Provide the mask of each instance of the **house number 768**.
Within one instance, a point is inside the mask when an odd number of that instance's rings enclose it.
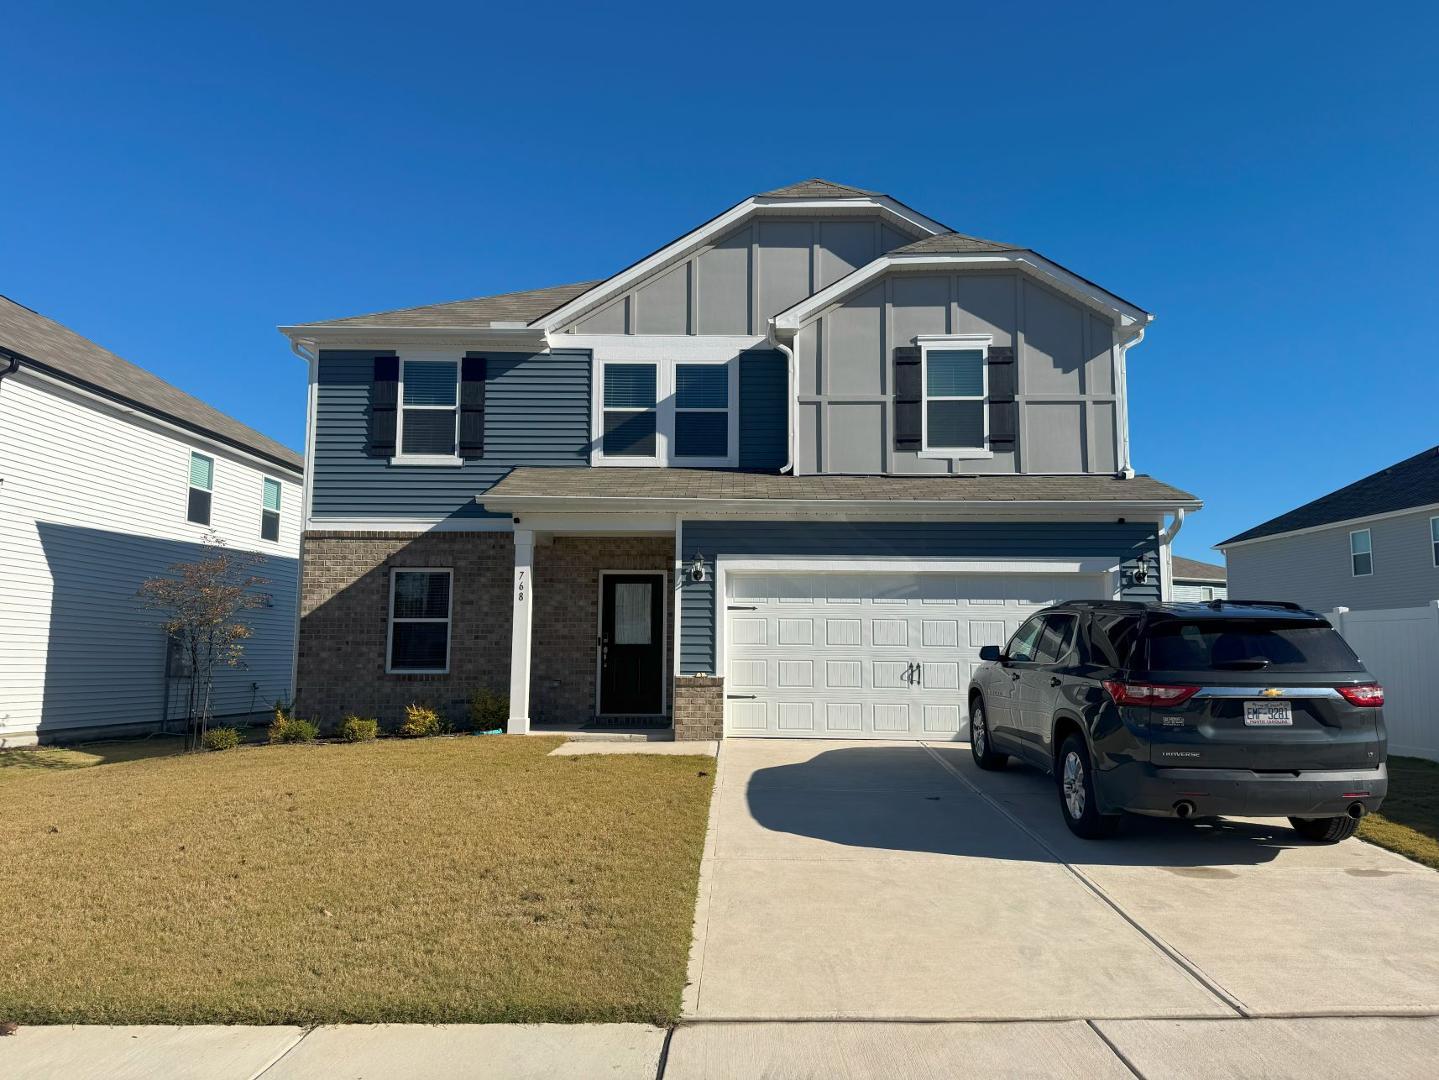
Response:
[[[517,575],[516,580],[516,598],[518,602],[524,602],[526,593],[526,570],[520,570]]]

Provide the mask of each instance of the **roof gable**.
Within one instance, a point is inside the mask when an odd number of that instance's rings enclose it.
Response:
[[[1219,547],[1316,527],[1431,505],[1439,503],[1439,447],[1433,447],[1220,542]]]
[[[1176,580],[1193,580],[1220,583],[1227,581],[1227,569],[1223,566],[1177,556],[1172,556],[1172,577]]]
[[[0,296],[0,349],[11,350],[42,369],[66,381],[75,383],[264,457],[295,471],[303,469],[303,460],[297,453],[62,325],[5,297]]]

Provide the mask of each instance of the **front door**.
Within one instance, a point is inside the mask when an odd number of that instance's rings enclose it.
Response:
[[[664,576],[660,574],[607,574],[602,577],[599,696],[599,713],[603,715],[650,715],[663,713],[663,598]]]

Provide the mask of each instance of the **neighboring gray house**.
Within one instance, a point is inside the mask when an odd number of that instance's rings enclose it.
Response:
[[[1172,559],[1172,599],[1176,601],[1206,601],[1228,598],[1225,567],[1174,555]]]
[[[0,296],[0,443],[6,448],[0,471],[0,547],[4,560],[4,588],[0,590],[0,746],[146,730],[184,716],[185,684],[154,611],[143,610],[136,592],[142,582],[198,555],[211,529],[232,549],[260,552],[271,605],[247,613],[255,635],[246,642],[243,667],[219,670],[213,711],[219,715],[247,713],[291,694],[302,472],[300,456],[52,320]]]
[[[1326,613],[1340,606],[1356,610],[1422,607],[1439,598],[1439,450],[1436,446],[1217,544],[1225,552],[1231,592],[1238,596],[1292,601]]]
[[[1130,468],[1126,360],[1152,316],[1029,248],[966,237],[888,196],[815,179],[747,198],[608,279],[281,328],[310,363],[309,430],[297,708],[322,721],[359,711],[392,720],[409,701],[428,701],[456,714],[481,686],[510,694],[512,732],[591,723],[672,727],[677,738],[753,736],[959,739],[967,724],[966,685],[981,646],[1002,643],[1041,606],[1058,598],[1168,595],[1170,535],[1198,499]]]

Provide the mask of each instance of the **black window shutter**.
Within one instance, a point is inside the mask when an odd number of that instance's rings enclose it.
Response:
[[[398,405],[399,359],[394,356],[378,356],[374,359],[370,401],[368,455],[376,457],[393,457],[396,451],[396,413]]]
[[[1017,427],[1017,384],[1015,354],[1012,346],[991,346],[988,351],[988,383],[989,441],[991,448],[1011,449],[1016,441]]]
[[[894,375],[894,399],[895,451],[916,451],[921,450],[923,393],[922,380],[921,349],[914,346],[901,346],[893,349]]]
[[[487,362],[485,357],[467,356],[463,358],[460,391],[459,456],[463,458],[479,458],[484,456],[484,427]]]

